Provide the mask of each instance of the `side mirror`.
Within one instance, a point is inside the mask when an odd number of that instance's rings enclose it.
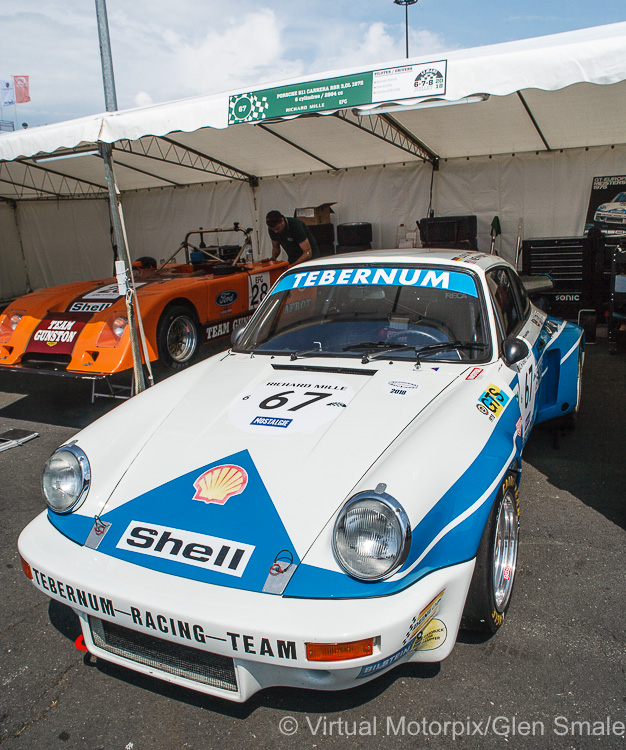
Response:
[[[511,366],[527,357],[529,353],[529,347],[524,340],[514,337],[509,337],[502,342],[501,351],[502,358],[507,366]]]
[[[245,325],[241,325],[233,330],[231,337],[231,345],[234,349],[242,338],[244,331],[246,327]]]

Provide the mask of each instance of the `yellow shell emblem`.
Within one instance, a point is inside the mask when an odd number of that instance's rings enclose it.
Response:
[[[231,497],[243,492],[248,482],[248,476],[244,469],[236,465],[223,465],[213,468],[201,475],[194,483],[196,491],[193,499],[209,503],[213,502],[223,505]]]

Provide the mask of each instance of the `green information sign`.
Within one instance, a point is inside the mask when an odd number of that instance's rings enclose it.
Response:
[[[228,125],[249,122],[257,122],[267,119],[294,116],[388,101],[443,96],[446,89],[446,60],[442,61],[407,65],[402,67],[385,69],[274,88],[230,96]]]
[[[229,124],[254,121],[285,116],[306,114],[319,111],[361,105],[371,101],[372,87],[372,72],[362,74],[310,82],[292,86],[280,87],[230,97]]]

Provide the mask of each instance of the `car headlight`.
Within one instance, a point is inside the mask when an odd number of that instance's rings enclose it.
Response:
[[[121,338],[123,334],[128,323],[127,317],[119,316],[113,320],[112,326],[112,330],[114,334],[117,338]]]
[[[389,494],[366,491],[357,494],[348,501],[338,516],[333,533],[333,548],[337,561],[348,574],[358,579],[370,581],[380,580],[389,576],[404,562],[409,552],[411,537],[411,530],[407,515],[401,505]]]
[[[43,471],[42,480],[42,490],[49,508],[56,513],[67,513],[76,509],[85,498],[89,489],[91,474],[89,462],[85,453],[75,445],[68,445],[57,450],[47,461]]]

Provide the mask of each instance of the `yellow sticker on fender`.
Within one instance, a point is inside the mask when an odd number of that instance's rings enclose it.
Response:
[[[505,406],[509,400],[509,396],[494,384],[490,384],[480,397],[479,396],[477,407],[480,411],[490,417],[490,419],[499,418]]]

